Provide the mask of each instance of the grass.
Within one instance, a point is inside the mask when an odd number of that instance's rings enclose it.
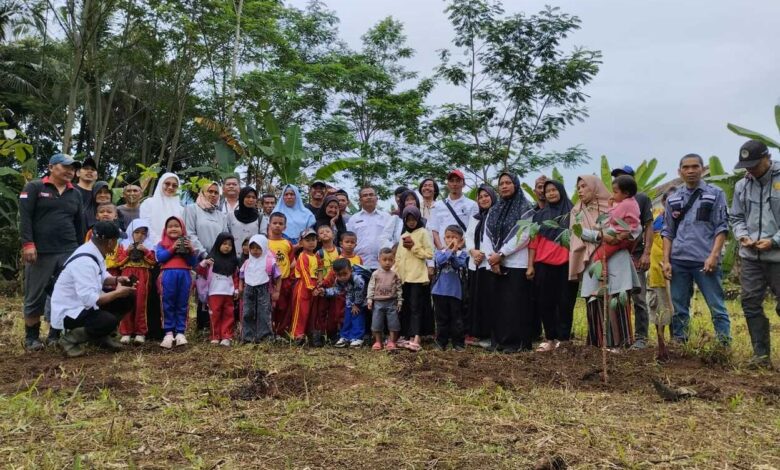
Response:
[[[78,360],[64,360],[55,350],[26,355],[21,350],[22,327],[20,299],[0,300],[0,345],[6,352],[0,360],[0,460],[6,468],[325,468],[399,466],[410,468],[554,468],[554,463],[577,467],[780,468],[780,373],[749,370],[750,344],[738,304],[729,302],[735,339],[731,354],[719,361],[710,361],[712,326],[702,300],[694,299],[691,346],[675,349],[670,364],[655,364],[652,350],[610,355],[610,382],[604,385],[597,376],[601,353],[576,343],[551,354],[490,355],[481,351],[384,354],[365,350],[301,349],[284,345],[219,348],[195,341],[184,350],[164,351],[152,344],[113,355],[95,351]],[[696,390],[696,399],[665,403],[652,389],[651,377]],[[584,312],[580,304],[575,317],[576,337],[585,336]],[[780,341],[780,318],[770,314],[775,345]],[[771,358],[780,365],[780,351],[776,345]]]

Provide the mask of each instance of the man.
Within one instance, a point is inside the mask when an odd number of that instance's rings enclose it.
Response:
[[[263,193],[260,200],[261,205],[261,209],[266,218],[270,216],[277,202],[276,196],[272,193]]]
[[[741,147],[736,169],[744,168],[747,172],[746,176],[736,184],[731,208],[730,219],[734,234],[740,243],[739,254],[742,260],[740,277],[742,289],[741,301],[753,348],[752,364],[757,367],[771,367],[770,356],[770,328],[769,321],[763,310],[763,302],[768,286],[776,296],[780,299],[780,163],[771,161],[767,146],[761,142],[751,139]],[[780,316],[780,301],[775,310]]]
[[[463,174],[460,170],[455,169],[449,172],[447,176],[447,185],[449,192],[449,196],[440,204],[433,207],[430,225],[434,243],[436,250],[444,248],[443,238],[446,227],[450,225],[458,225],[465,232],[472,217],[479,211],[476,202],[463,196],[463,189],[465,182],[465,178]]]
[[[223,181],[222,198],[219,205],[219,209],[221,212],[226,214],[233,213],[238,206],[238,198],[240,190],[240,181],[238,176],[227,176]]]
[[[334,194],[337,198],[339,202],[339,206],[341,214],[342,220],[346,223],[350,220],[350,215],[348,212],[349,206],[349,202],[350,204],[348,193],[342,189],[337,189]]]
[[[633,250],[632,255],[640,282],[640,290],[632,293],[632,298],[634,309],[634,326],[636,339],[631,349],[643,349],[647,347],[649,320],[646,292],[647,288],[647,280],[646,273],[650,266],[650,255],[652,248],[654,234],[652,225],[653,219],[653,205],[651,200],[644,192],[638,192],[634,197],[640,208],[640,219],[643,229],[642,234]],[[631,166],[613,169],[611,173],[613,179],[625,174],[635,179],[635,172]]]
[[[728,230],[725,194],[722,190],[703,181],[702,176],[704,168],[703,158],[696,154],[688,154],[680,160],[678,173],[684,183],[673,196],[668,197],[665,207],[664,224],[662,231],[663,243],[664,276],[671,281],[671,294],[674,311],[672,322],[672,334],[675,341],[686,342],[688,338],[690,301],[693,291],[693,282],[697,284],[709,308],[717,338],[725,346],[731,341],[729,316],[726,310],[721,280],[720,257]]]
[[[544,188],[545,184],[548,179],[545,175],[540,175],[535,181],[533,191],[537,201],[535,209],[536,211],[540,210],[544,208],[546,203]]]
[[[81,195],[85,210],[92,204],[93,195],[92,194],[92,190],[97,180],[97,168],[95,160],[89,156],[81,163],[81,167],[76,171],[77,181],[75,187]]]
[[[24,294],[25,340],[25,349],[29,351],[41,350],[43,346],[39,338],[40,332],[40,318],[44,311],[47,296],[52,280],[61,269],[65,261],[84,239],[85,231],[83,224],[83,202],[80,194],[71,182],[79,164],[66,154],[55,154],[49,160],[49,176],[27,183],[20,194],[19,210],[20,214],[20,233],[22,245],[22,255],[25,265]],[[52,341],[58,337],[59,331],[50,327],[49,336]]]
[[[123,199],[125,203],[117,207],[118,212],[119,212],[126,228],[134,219],[139,218],[141,197],[142,192],[140,186],[129,184],[123,188]]]
[[[317,180],[311,183],[309,190],[309,202],[304,206],[307,208],[313,213],[315,217],[317,216],[320,208],[321,208],[324,201],[327,185],[322,181]]]
[[[347,230],[353,232],[357,235],[357,245],[354,251],[362,258],[364,267],[373,270],[379,268],[378,256],[382,241],[382,232],[390,217],[387,213],[377,209],[377,195],[375,189],[371,187],[365,187],[360,190],[359,195],[361,210],[352,216],[347,224]]]
[[[80,345],[90,340],[107,349],[115,351],[121,349],[121,344],[111,336],[117,327],[121,318],[133,304],[136,290],[130,284],[130,279],[123,277],[116,278],[108,274],[105,264],[105,256],[116,250],[118,238],[122,236],[119,227],[109,222],[97,222],[92,229],[92,238],[73,253],[69,258],[55,285],[52,295],[52,327],[68,330],[59,340],[59,344],[67,357],[78,357],[85,353]]]

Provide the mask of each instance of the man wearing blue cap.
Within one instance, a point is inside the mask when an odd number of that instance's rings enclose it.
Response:
[[[49,162],[49,174],[41,179],[34,180],[26,184],[19,196],[20,226],[23,260],[25,264],[24,295],[25,339],[24,345],[26,350],[31,351],[39,350],[44,347],[40,340],[40,318],[44,311],[47,296],[52,286],[52,280],[60,270],[71,253],[79,246],[85,235],[82,218],[83,199],[71,182],[79,165],[68,155],[60,153],[52,156]],[[60,332],[50,328],[50,340],[56,340]]]

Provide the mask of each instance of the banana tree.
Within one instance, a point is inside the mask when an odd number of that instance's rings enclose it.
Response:
[[[709,160],[709,176],[705,177],[705,181],[718,187],[724,191],[727,203],[729,207],[733,199],[734,189],[737,182],[745,176],[745,170],[738,170],[733,173],[726,172],[721,162],[717,156],[711,156]],[[730,230],[727,235],[727,240],[724,248],[722,264],[722,272],[727,273],[731,272],[736,260],[738,251],[738,243]]]
[[[777,141],[765,135],[728,122],[727,128],[736,134],[746,137],[750,139],[754,139],[762,142],[769,147],[780,149],[780,142]],[[774,106],[774,114],[775,122],[779,132],[780,132],[780,104]]]

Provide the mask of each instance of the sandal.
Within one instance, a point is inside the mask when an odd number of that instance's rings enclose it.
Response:
[[[421,350],[423,348],[418,344],[414,342],[410,341],[406,343],[404,347],[409,350],[413,352],[417,352]]]
[[[382,349],[382,343],[378,341],[376,341],[372,346],[372,350],[377,351],[383,350]]]
[[[546,342],[542,342],[536,349],[536,352],[540,352],[540,353],[553,351],[556,347],[556,346],[553,342],[549,341],[544,341]]]

